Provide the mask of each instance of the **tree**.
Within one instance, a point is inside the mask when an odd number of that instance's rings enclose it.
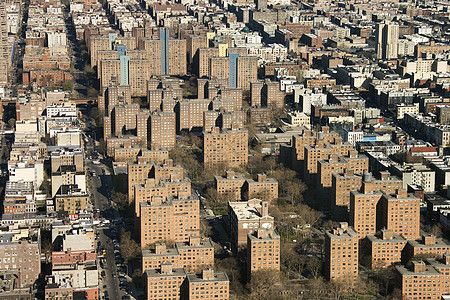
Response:
[[[70,81],[66,81],[63,85],[63,90],[66,91],[73,91],[74,87],[74,85],[73,81],[69,80]]]
[[[440,224],[435,224],[431,229],[431,234],[435,236],[437,238],[442,238],[443,236],[443,232],[441,227]]]
[[[133,216],[133,212],[130,209],[128,198],[126,194],[120,192],[114,191],[113,191],[112,195],[112,199],[121,215],[124,215],[128,217],[132,217]]]
[[[200,224],[200,232],[201,236],[210,237],[212,236],[212,231],[211,227],[206,219],[201,219]]]
[[[90,98],[97,97],[98,93],[98,91],[94,88],[90,87],[92,88],[89,88],[87,92],[87,96]]]
[[[12,118],[10,120],[9,118],[8,124],[11,128],[15,128],[16,123],[16,119]]]
[[[251,274],[251,280],[249,286],[250,286],[251,294],[251,299],[281,299],[279,292],[282,289],[279,271],[274,270],[270,270],[262,269],[264,270],[259,270]]]
[[[318,257],[312,256],[314,257],[309,257],[307,261],[306,262],[306,267],[308,271],[314,279],[316,279],[320,276],[322,268],[322,261],[317,258]]]
[[[101,122],[101,116],[99,111],[98,106],[95,106],[90,109],[90,116],[95,122],[98,127]]]
[[[280,253],[281,263],[283,268],[288,275],[295,275],[296,278],[300,277],[306,263],[307,257],[303,255],[298,254],[294,247],[292,243],[281,243]]]
[[[134,241],[131,236],[131,232],[122,229],[120,236],[120,247],[122,255],[126,264],[131,260],[138,257],[140,254],[140,248],[139,244]]]
[[[47,240],[43,242],[42,246],[42,250],[41,252],[45,254],[46,261],[48,262],[50,261],[52,256],[53,246],[52,242],[49,240]]]
[[[314,226],[318,224],[321,219],[322,213],[304,204],[299,204],[295,207],[297,213],[302,219],[304,223],[302,225],[309,224],[312,226]]]

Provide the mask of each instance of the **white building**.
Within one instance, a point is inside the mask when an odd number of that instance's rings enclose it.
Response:
[[[35,189],[38,189],[41,185],[43,181],[44,168],[44,164],[42,160],[38,160],[34,162],[8,162],[9,181],[14,182],[29,181],[33,181]]]
[[[48,32],[47,33],[47,37],[48,47],[51,48],[57,46],[66,46],[67,44],[67,36],[65,32],[60,32],[50,31]]]
[[[354,130],[356,131],[351,130],[351,131],[344,129],[343,134],[343,138],[344,142],[347,142],[353,145],[354,145],[358,142],[362,142],[364,134],[363,131]]]
[[[294,89],[294,102],[296,103],[300,103],[301,107],[300,111],[306,114],[310,115],[311,113],[311,106],[314,105],[326,105],[327,103],[327,95],[320,92],[311,90],[312,89]]]
[[[297,127],[303,126],[307,128],[309,128],[311,127],[310,120],[310,116],[309,116],[302,112],[295,111],[295,112],[288,113],[288,121],[290,125]]]
[[[435,191],[435,172],[426,166],[420,163],[409,164],[405,163],[403,165],[393,164],[391,169],[392,173],[402,179],[403,183],[403,188],[407,189],[408,185],[418,185],[422,187],[426,193],[430,193]]]
[[[405,114],[408,113],[412,113],[414,114],[419,113],[419,103],[408,104],[402,103],[400,104],[398,104],[396,108],[397,120],[399,120],[403,119]]]

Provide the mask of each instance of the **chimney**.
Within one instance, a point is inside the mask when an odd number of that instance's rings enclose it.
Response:
[[[229,179],[234,179],[235,177],[235,172],[233,171],[227,171],[226,174],[226,178]]]
[[[422,261],[414,261],[412,262],[413,266],[413,272],[416,273],[421,273],[426,271],[426,266],[424,262]]]
[[[163,243],[158,243],[156,244],[155,245],[155,254],[164,254],[166,251],[166,245]]]
[[[330,163],[334,163],[338,162],[339,158],[339,156],[335,154],[331,154],[333,155],[330,155],[329,160]]]
[[[344,172],[345,176],[354,176],[354,170],[350,168],[346,168]]]
[[[405,189],[398,189],[397,192],[397,198],[407,198],[407,190]]]
[[[267,180],[267,176],[264,174],[257,174],[257,182],[263,182]]]
[[[268,211],[269,207],[269,203],[266,201],[261,201],[261,212],[260,212],[262,217],[265,217],[269,215]]]
[[[200,236],[190,236],[189,239],[189,246],[199,246],[200,244]]]
[[[164,162],[163,166],[166,167],[173,167],[173,160],[171,159],[166,159]]]
[[[353,150],[349,151],[349,157],[352,158],[357,158],[358,156],[358,152],[356,150]]]
[[[164,199],[162,196],[152,196],[151,201],[151,205],[161,205]]]
[[[348,229],[348,223],[346,222],[340,222],[339,225],[340,223],[340,227],[343,231],[347,231]]]
[[[391,240],[393,238],[394,234],[395,233],[391,230],[386,229],[383,229],[381,230],[382,234],[382,239],[385,240]]]
[[[372,174],[369,172],[368,172],[364,174],[364,178],[363,179],[364,182],[371,182],[372,178]]]
[[[422,237],[422,241],[424,245],[428,246],[433,245],[435,245],[436,242],[435,237],[436,236],[432,235],[427,236],[423,235]]]
[[[202,279],[205,280],[210,280],[214,279],[214,270],[211,268],[207,268],[202,270]]]
[[[267,229],[263,228],[259,228],[256,232],[256,237],[260,239],[265,238],[268,236],[269,232]]]
[[[329,133],[329,127],[327,126],[322,126],[321,130],[322,130],[323,133]]]
[[[343,141],[344,140],[340,137],[336,137],[334,140],[334,144],[337,145],[341,145]]]
[[[450,264],[450,254],[448,253],[444,253],[443,255],[443,259],[445,264],[448,265]]]
[[[435,46],[435,41],[433,40],[430,41],[430,46]]]
[[[381,181],[388,181],[390,177],[390,173],[387,171],[380,171],[380,177]]]
[[[161,263],[161,274],[166,275],[172,274],[172,269],[173,267],[171,263]]]

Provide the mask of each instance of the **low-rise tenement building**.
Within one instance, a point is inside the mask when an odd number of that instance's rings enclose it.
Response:
[[[249,233],[247,237],[247,263],[248,267],[247,276],[251,280],[251,274],[259,270],[280,270],[280,237],[274,229],[260,228],[253,233]]]
[[[73,188],[69,185],[64,185],[59,189],[59,193],[56,194],[54,198],[54,210],[57,212],[62,211],[66,212],[70,214],[75,214],[84,211],[90,210],[91,206],[89,201],[90,197],[87,193],[81,191],[77,188]]]
[[[371,269],[376,269],[385,268],[390,266],[396,263],[400,263],[402,258],[402,252],[407,242],[405,238],[400,235],[395,233],[391,230],[384,229],[374,235],[367,235],[368,247],[369,252],[370,250],[371,265]]]
[[[420,163],[403,163],[403,165],[395,164],[391,165],[390,171],[394,175],[402,179],[403,183],[403,188],[406,189],[408,185],[418,185],[422,187],[426,193],[435,192],[435,172],[426,166]]]
[[[347,282],[353,282],[358,276],[358,254],[359,250],[358,243],[358,235],[356,231],[346,223],[342,221],[340,227],[325,231],[325,255],[324,268],[325,278],[328,280],[333,280]]]
[[[247,234],[252,233],[261,228],[271,229],[274,228],[274,218],[268,213],[269,203],[258,199],[250,199],[252,200],[237,202],[228,202],[228,212],[229,230],[232,241],[235,248],[245,246],[247,242]]]
[[[8,270],[17,271],[18,275],[17,286],[22,288],[27,287],[31,287],[37,280],[41,272],[40,249],[40,245],[41,241],[39,228],[25,228],[21,229],[5,231],[0,232],[0,256],[2,259],[0,262],[0,270]]]

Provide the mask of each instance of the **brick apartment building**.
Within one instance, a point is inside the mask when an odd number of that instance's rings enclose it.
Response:
[[[243,174],[237,173],[233,171],[227,171],[225,177],[221,176],[215,176],[215,184],[218,197],[223,197],[230,200],[230,201],[235,200],[241,200],[242,196],[241,195],[242,189],[246,179]]]
[[[73,250],[69,249],[65,251],[52,251],[52,265],[75,265],[79,263],[95,263],[97,258],[97,254],[96,254],[95,250]]]
[[[189,241],[189,236],[199,236],[200,218],[200,202],[197,197],[192,196],[182,198],[168,197],[165,199],[162,197],[153,197],[151,201],[144,202],[140,202],[140,216],[139,220],[140,226],[140,232],[141,248],[145,248],[149,245],[155,242],[159,242],[165,240],[173,240],[179,242]]]
[[[377,229],[385,228],[390,229],[396,233],[400,234],[407,239],[410,240],[418,239],[420,236],[419,232],[420,230],[420,199],[412,194],[407,194],[407,190],[401,189],[392,195],[384,193],[377,206]]]
[[[159,269],[148,269],[145,271],[146,275],[146,299],[151,300],[167,299],[168,300],[176,300],[181,299],[182,293],[181,288],[184,281],[187,275],[183,268],[176,268],[170,263],[162,263]]]
[[[325,278],[328,280],[333,280],[354,281],[358,276],[358,235],[356,231],[346,223],[342,222],[339,227],[325,232],[325,255],[324,268]]]
[[[188,242],[177,242],[173,248],[167,246],[163,243],[158,243],[154,245],[154,249],[142,249],[142,270],[155,269],[165,262],[171,262],[175,268],[185,268],[186,272],[190,273],[193,272],[197,272],[206,267],[214,266],[214,247],[211,240],[207,238],[201,238],[198,236],[190,236]]]
[[[243,199],[249,200],[255,198],[265,201],[269,201],[269,202],[278,198],[278,183],[276,179],[268,177],[264,174],[257,174],[255,179],[246,179],[242,189]]]
[[[195,273],[187,274],[184,268],[176,268],[170,263],[162,263],[159,269],[146,270],[146,298],[155,300],[164,299],[170,300],[183,299],[210,299],[229,300],[229,280],[226,273],[216,272],[210,268],[205,269],[200,273]]]
[[[114,106],[109,115],[104,117],[104,135],[105,139],[106,139],[112,136],[119,137],[123,137],[126,132],[132,130],[136,130],[136,116],[140,110],[139,104],[135,103],[129,104],[122,102],[120,102]]]
[[[243,167],[247,165],[248,161],[248,129],[242,128],[227,130],[221,130],[215,126],[211,132],[204,132],[203,137],[203,161],[204,167],[214,168],[219,166],[232,168],[235,167]]]
[[[236,173],[233,171],[227,171],[225,177],[219,176],[215,176],[215,180],[217,195],[231,201],[234,200],[249,200],[255,198],[266,201],[270,201],[278,198],[278,182],[273,178],[269,178],[264,174],[258,174],[255,179],[245,178],[242,174]]]
[[[187,299],[197,300],[198,299],[210,299],[229,300],[229,280],[225,272],[216,272],[211,268],[206,268],[201,273],[189,274],[187,276]]]
[[[328,189],[332,187],[332,175],[342,173],[346,170],[353,170],[353,172],[359,174],[363,174],[367,172],[369,168],[369,160],[367,156],[363,155],[358,155],[358,152],[355,150],[350,150],[347,156],[341,156],[334,154],[330,155],[328,159],[322,159],[318,161],[318,165],[317,186],[323,189]]]
[[[99,96],[98,100],[98,104],[99,112],[103,115],[110,115],[111,111],[115,105],[119,104],[120,102],[128,104],[132,104],[131,93],[131,89],[130,85],[120,85],[114,77],[111,84],[103,87],[103,93]]]
[[[405,262],[409,261],[412,258],[417,255],[426,255],[433,256],[437,258],[442,258],[446,254],[450,253],[450,245],[448,241],[444,239],[440,238],[436,238],[435,236],[431,235],[422,235],[421,239],[413,240],[408,240],[407,244],[406,244],[402,261]]]
[[[448,256],[442,261],[434,260],[430,260],[426,262],[422,261],[413,261],[410,267],[399,265],[395,266],[396,274],[396,281],[401,288],[402,295],[406,299],[441,299],[441,296],[449,293],[449,269],[450,262]]]
[[[247,273],[248,279],[251,279],[251,274],[259,270],[280,270],[280,237],[274,229],[259,228],[254,232],[247,235],[247,264],[248,268]]]
[[[264,81],[257,81],[255,82],[251,82],[250,86],[251,94],[251,106],[254,107],[284,108],[284,100],[285,94],[280,89],[280,82]]]
[[[381,214],[381,211],[377,211],[377,205],[384,193],[388,195],[391,194],[395,194],[397,190],[401,189],[403,184],[401,180],[394,176],[390,176],[389,172],[382,171],[380,179],[374,179],[370,173],[364,174],[360,191],[355,189],[350,191],[349,219],[349,223],[358,233],[360,239],[362,239],[369,234],[374,235],[377,230],[383,229],[382,225],[377,223],[377,213]]]
[[[84,211],[89,210],[90,206],[89,200],[90,198],[88,194],[84,192],[73,192],[69,189],[63,186],[60,190],[62,194],[56,194],[54,198],[54,208],[56,212],[62,211],[66,212],[70,214],[75,214]]]
[[[153,178],[149,178],[141,185],[135,185],[134,190],[135,194],[134,195],[133,201],[135,208],[136,217],[140,217],[140,210],[139,212],[141,202],[151,201],[153,197],[161,197],[165,198],[170,196],[183,198],[191,195],[191,181],[187,178],[179,178],[176,176],[172,176],[170,179],[166,180],[157,181]]]
[[[136,185],[141,185],[145,183],[147,179],[152,178],[157,182],[161,180],[180,180],[184,178],[184,169],[180,166],[174,166],[172,159],[166,159],[162,165],[157,165],[149,160],[145,160],[143,159],[136,164],[128,163],[127,171],[128,177],[128,192],[129,202],[131,203],[134,199],[135,194],[134,189]]]
[[[336,173],[332,174],[331,198],[332,202],[331,205],[332,213],[335,218],[339,219],[347,217],[350,204],[350,191],[360,190],[362,183],[362,176],[354,173],[353,169],[345,169],[343,173]]]
[[[402,252],[407,242],[407,240],[402,236],[393,232],[392,230],[383,229],[380,233],[373,235],[367,235],[367,240],[368,248],[370,251],[371,269],[376,269],[385,268],[397,263],[400,263],[402,259]]]
[[[84,157],[83,150],[80,148],[61,148],[56,149],[50,153],[51,171],[54,172],[61,172],[60,168],[63,166],[74,166],[76,172],[84,172],[84,163],[83,165]]]

